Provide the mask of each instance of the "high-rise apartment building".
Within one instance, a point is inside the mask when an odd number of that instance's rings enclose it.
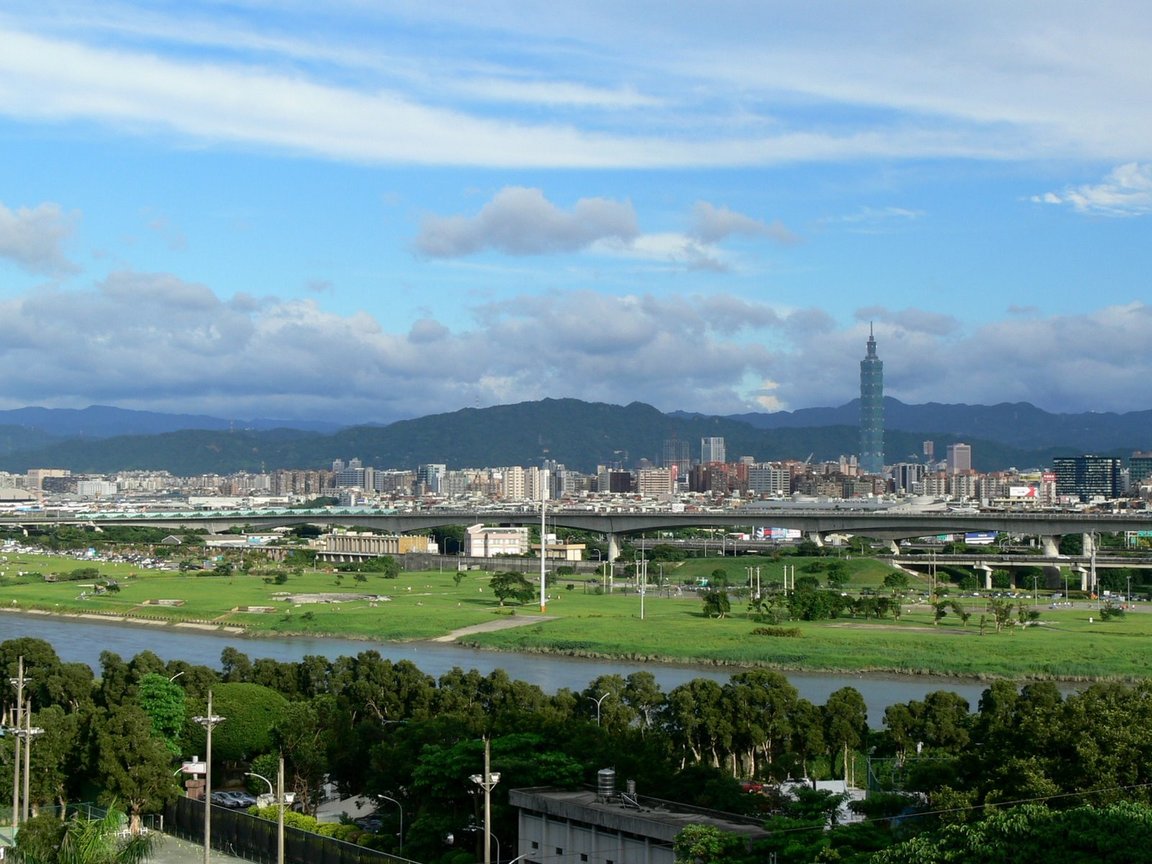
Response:
[[[866,356],[860,363],[860,470],[866,474],[883,474],[884,464],[883,363],[877,355],[874,335],[870,325]]]
[[[947,472],[951,475],[961,474],[972,470],[971,453],[971,446],[963,443],[948,444],[947,451]]]
[[[676,438],[664,439],[663,446],[663,454],[662,467],[675,469],[676,478],[686,478],[691,468],[690,442]]]
[[[1129,460],[1129,474],[1128,481],[1129,487],[1138,487],[1152,476],[1152,453],[1139,451],[1133,453]]]
[[[1101,457],[1093,455],[1085,455],[1076,457],[1057,457],[1053,459],[1057,495],[1077,497],[1082,501],[1088,501],[1094,498],[1112,499],[1121,496],[1121,480],[1120,459],[1112,457]]]
[[[701,439],[701,452],[700,463],[704,465],[712,463],[722,463],[726,462],[725,438],[721,437],[705,437]]]

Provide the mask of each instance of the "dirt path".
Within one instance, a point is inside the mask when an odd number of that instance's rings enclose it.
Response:
[[[539,615],[519,615],[504,617],[455,630],[443,636],[437,637],[430,641],[439,642],[451,642],[463,636],[478,633],[490,632],[533,624],[553,620],[555,616]]]

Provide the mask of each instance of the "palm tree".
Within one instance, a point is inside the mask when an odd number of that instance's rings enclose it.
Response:
[[[37,816],[22,825],[16,842],[16,861],[22,864],[139,864],[149,859],[154,848],[154,837],[142,834],[131,835],[126,830],[127,818],[123,812],[110,807],[101,817],[87,817],[76,813],[63,822],[50,815]]]

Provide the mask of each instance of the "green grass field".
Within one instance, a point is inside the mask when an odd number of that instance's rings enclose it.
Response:
[[[498,650],[556,652],[638,659],[768,665],[784,669],[891,672],[972,677],[1103,678],[1143,678],[1152,673],[1152,660],[1143,650],[1145,638],[1152,637],[1152,614],[1140,611],[1103,623],[1097,610],[1082,602],[1077,608],[1053,610],[1041,602],[1041,625],[996,633],[990,614],[982,636],[979,622],[985,602],[972,597],[964,602],[972,615],[966,627],[952,614],[935,627],[927,605],[906,604],[900,621],[841,618],[823,622],[787,622],[782,628],[799,630],[799,637],[755,635],[758,625],[745,611],[746,600],[733,596],[731,616],[717,620],[703,616],[699,594],[687,588],[648,588],[642,620],[640,595],[619,585],[612,594],[596,593],[597,582],[572,581],[551,587],[546,611],[550,620],[461,638],[462,643]],[[457,586],[454,572],[415,572],[390,580],[369,573],[365,581],[320,571],[292,577],[283,585],[266,584],[260,576],[167,573],[58,557],[25,555],[0,564],[0,605],[10,608],[240,627],[251,633],[325,635],[391,641],[430,639],[473,625],[539,615],[538,602],[500,607],[488,586],[489,573],[463,573]],[[665,578],[678,584],[708,576],[719,566],[738,584],[746,580],[746,567],[761,566],[761,582],[780,581],[783,564],[766,559],[700,559],[680,567],[665,566]],[[92,566],[120,583],[121,591],[95,596],[91,584],[15,576],[16,572],[61,573]],[[888,569],[877,561],[852,560],[850,590],[877,587]],[[285,593],[338,597],[344,602],[307,602],[285,599]],[[152,605],[158,600],[181,601],[179,606]],[[270,611],[243,611],[245,607],[264,607]]]

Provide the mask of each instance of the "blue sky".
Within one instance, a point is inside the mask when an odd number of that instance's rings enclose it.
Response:
[[[389,3],[364,0],[168,2],[7,1],[0,15],[0,407],[106,405],[230,416],[380,421],[553,396],[719,413],[839,405],[853,398],[870,325],[885,363],[887,394],[911,403],[1028,401],[1050,411],[1122,411],[1152,408],[1152,21],[1140,2],[771,2]]]

